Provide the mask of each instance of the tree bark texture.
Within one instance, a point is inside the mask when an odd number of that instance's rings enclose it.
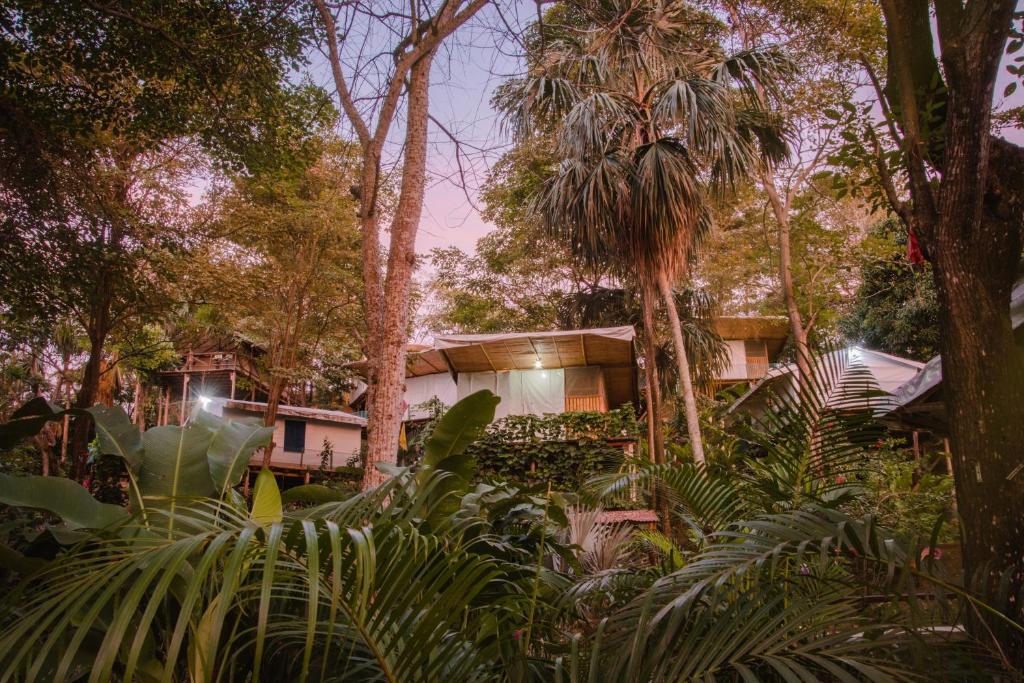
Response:
[[[397,456],[404,387],[412,273],[415,265],[415,241],[425,193],[429,111],[429,79],[433,56],[431,51],[411,67],[408,89],[405,155],[399,200],[392,223],[380,326],[376,330],[380,352],[374,394],[368,397],[371,423],[367,441],[367,460],[363,486],[369,488],[380,484],[388,477],[375,466],[379,462],[394,462]]]
[[[99,387],[106,334],[105,330],[102,334],[90,333],[90,352],[84,369],[80,386],[75,398],[74,407],[86,410],[94,405]],[[84,477],[88,455],[88,445],[92,430],[92,419],[83,415],[73,419],[69,446],[70,472],[71,478],[80,480]]]
[[[789,206],[789,201],[784,199],[780,194],[773,178],[766,172],[761,177],[778,226],[779,276],[793,346],[795,350],[800,385],[802,386],[810,370],[810,352],[808,344],[808,332],[797,303],[793,276]]]
[[[945,92],[930,82],[938,71],[928,25],[928,0],[882,0],[888,30],[891,106],[901,125],[912,199],[912,226],[930,256],[939,297],[943,385],[950,436],[966,578],[988,599],[1020,622],[1024,569],[1024,348],[1015,340],[1009,313],[1010,292],[1018,272],[1024,216],[1024,150],[991,134],[990,121],[995,82],[1016,3],[1012,0],[961,3],[935,2]],[[1014,665],[1024,666],[1024,636],[996,620],[974,614],[967,622],[972,634],[986,642],[994,634],[999,651]],[[998,588],[1002,579],[1010,597]]]
[[[644,366],[646,385],[648,423],[649,447],[655,464],[665,464],[666,460],[662,422],[662,402],[660,388],[660,379],[656,361],[655,324],[654,312],[657,293],[651,285],[643,285],[641,292],[641,302],[643,325]],[[660,530],[667,535],[671,534],[671,513],[668,500],[661,485],[655,484],[652,491],[653,505],[658,514]]]

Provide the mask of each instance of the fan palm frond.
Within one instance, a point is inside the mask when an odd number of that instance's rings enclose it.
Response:
[[[749,441],[757,445],[763,454],[749,459],[752,489],[762,493],[761,502],[767,510],[780,506],[797,507],[806,501],[834,505],[858,491],[858,482],[869,474],[870,461],[865,455],[885,434],[874,414],[883,395],[869,371],[863,365],[851,364],[844,349],[809,355],[801,365],[807,371],[799,378],[790,373],[790,383],[780,390],[769,390],[770,409],[755,420],[755,428],[749,435]]]

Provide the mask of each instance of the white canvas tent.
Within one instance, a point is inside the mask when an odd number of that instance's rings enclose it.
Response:
[[[407,361],[405,401],[409,410],[406,419],[418,419],[416,406],[435,396],[448,405],[480,389],[489,389],[502,398],[497,415],[558,413],[570,410],[605,410],[636,401],[638,390],[634,341],[636,334],[632,326],[519,333],[460,335],[438,335],[431,346],[411,349]],[[363,363],[352,364],[357,370],[366,367]]]

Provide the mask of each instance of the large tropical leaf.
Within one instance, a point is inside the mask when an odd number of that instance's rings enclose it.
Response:
[[[98,404],[86,411],[93,417],[100,453],[118,456],[124,459],[130,472],[137,474],[142,462],[142,437],[138,427],[132,423],[125,412],[120,407],[109,407]]]
[[[493,421],[496,407],[500,401],[499,397],[486,389],[472,394],[459,401],[440,418],[425,445],[422,466],[423,471],[438,470],[451,473],[467,482],[473,471],[474,465],[471,458],[465,455],[467,447],[482,436],[488,425]]]
[[[181,497],[185,496],[210,497],[217,495],[218,491],[213,481],[207,459],[207,451],[215,435],[209,430],[201,425],[164,426],[148,429],[143,436],[144,453],[139,479],[139,486],[144,496]]]
[[[62,418],[66,411],[59,406],[41,397],[37,397],[30,400],[16,410],[8,421],[0,426],[0,450],[10,449],[17,445],[24,439],[34,436],[39,433],[48,422]]]
[[[455,496],[466,491],[476,467],[475,459],[465,453],[467,447],[479,438],[494,418],[495,409],[500,401],[499,397],[486,389],[469,395],[458,402],[442,416],[435,426],[424,447],[424,455],[417,478],[419,486],[426,492],[430,488],[430,494],[424,497],[430,510],[429,519],[434,523],[457,508]]]
[[[268,445],[273,435],[274,428],[233,421],[224,421],[215,432],[207,452],[209,471],[215,487],[222,495],[227,489],[238,485],[249,464],[250,458],[255,451]]]
[[[903,612],[900,623],[885,624],[865,612],[858,602],[857,582],[845,569],[849,557],[887,569],[876,589],[907,595],[920,586],[919,579],[942,585],[943,577],[917,562],[918,550],[868,518],[854,519],[824,508],[783,513],[742,521],[713,537],[713,542],[680,569],[661,578],[606,619],[594,647],[620,656],[595,655],[603,673],[622,681],[701,679],[708,676],[731,675],[747,680],[785,678],[788,671],[798,680],[916,679],[908,657],[934,656],[934,667],[950,668],[960,646],[912,621],[913,612]],[[922,641],[929,645],[924,651],[915,646]],[[867,629],[878,635],[865,638]]]
[[[282,498],[273,473],[265,466],[258,474],[254,488],[253,502],[250,517],[253,522],[262,525],[267,525],[281,522],[283,515]]]
[[[857,492],[857,481],[867,474],[870,466],[866,451],[874,446],[886,433],[874,414],[883,396],[869,371],[864,366],[850,363],[844,350],[831,350],[808,356],[802,366],[808,371],[776,390],[768,389],[770,408],[754,419],[754,428],[746,433],[747,440],[758,447],[759,452],[746,461],[751,471],[748,479],[753,491],[760,492],[763,509],[798,506],[805,502],[834,505]]]
[[[61,665],[44,680],[66,681],[72,664],[89,643],[94,648],[90,680],[133,679],[142,665],[163,667],[167,678],[187,664],[195,680],[232,679],[236,663],[252,671],[252,680],[303,680],[400,681],[478,680],[490,677],[499,639],[511,639],[510,616],[522,613],[526,595],[505,577],[516,576],[495,559],[465,551],[456,536],[443,538],[422,534],[400,516],[377,515],[372,527],[343,527],[321,516],[269,522],[261,529],[229,509],[213,503],[178,508],[174,533],[167,536],[125,534],[70,554],[41,574],[35,584],[5,597],[0,640],[0,676],[36,681],[55,654]],[[146,646],[148,634],[156,634],[164,644],[156,653]],[[156,507],[150,517],[170,514]]]
[[[81,485],[74,481],[60,477],[24,476],[16,477],[0,474],[0,503],[16,507],[45,510],[61,518],[70,529],[101,529],[129,518],[127,511],[120,506],[100,503]]]

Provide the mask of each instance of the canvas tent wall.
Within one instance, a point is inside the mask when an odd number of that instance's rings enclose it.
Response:
[[[405,381],[405,389],[404,400],[406,407],[405,420],[413,420],[430,418],[430,411],[424,404],[436,398],[447,406],[453,405],[459,399],[457,385],[452,377],[448,372],[426,375],[407,377]]]

